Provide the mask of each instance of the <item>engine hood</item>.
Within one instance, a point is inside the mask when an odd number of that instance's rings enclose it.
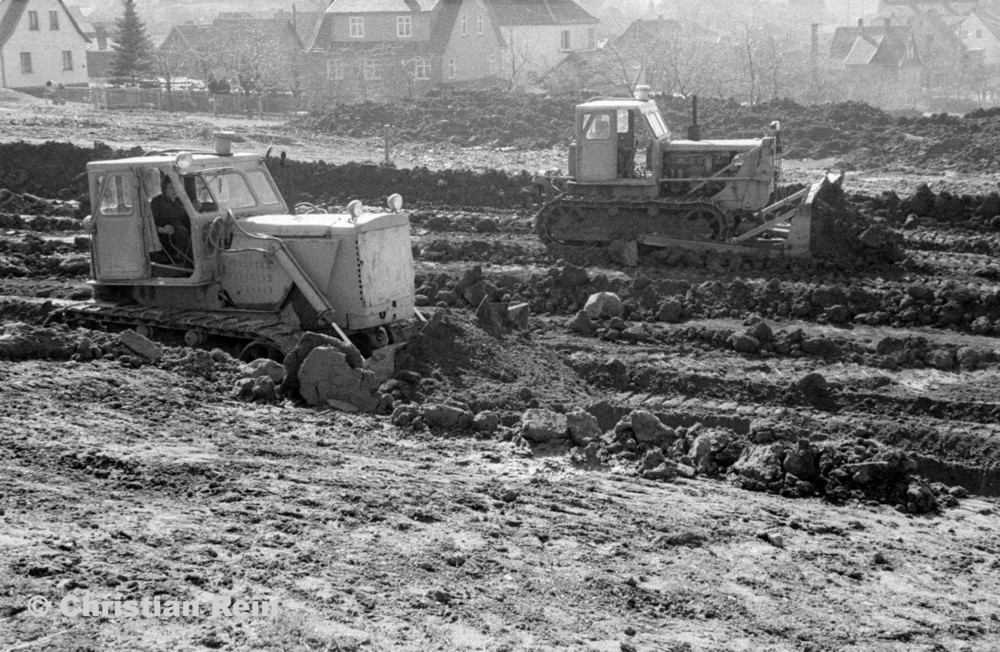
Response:
[[[279,237],[331,237],[341,233],[357,233],[397,227],[401,225],[409,225],[408,213],[371,213],[362,215],[354,222],[348,214],[307,214],[285,215],[260,215],[239,220],[240,226],[249,232]]]

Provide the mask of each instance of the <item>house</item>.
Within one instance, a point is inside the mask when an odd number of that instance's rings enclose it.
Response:
[[[214,78],[233,80],[235,86],[247,91],[277,90],[298,92],[303,86],[303,46],[296,23],[296,13],[280,13],[273,17],[261,17],[243,12],[221,13],[210,25],[190,24],[174,26],[159,46],[158,69],[160,76],[167,78],[187,77],[208,81]]]
[[[651,20],[635,20],[616,38],[609,41],[598,50],[573,53],[545,76],[545,87],[555,90],[575,90],[586,89],[610,95],[631,95],[637,84],[648,84],[654,91],[687,94],[698,89],[700,72],[705,69],[704,62],[719,54],[721,34],[689,20],[661,17]]]
[[[308,47],[314,73],[314,85],[325,97],[341,99],[373,99],[418,94],[438,85],[505,81],[506,85],[532,83],[572,52],[596,47],[595,19],[570,0],[333,0]]]
[[[962,56],[962,45],[950,27],[933,10],[913,15],[905,25],[895,24],[887,17],[881,25],[867,26],[859,19],[857,27],[837,27],[830,45],[830,59],[836,65],[851,72],[855,79],[871,84],[901,84],[904,88],[917,89],[940,85]]]
[[[981,9],[974,9],[956,25],[956,32],[968,56],[968,62],[992,66],[1000,63],[1000,16]]]
[[[88,85],[86,51],[89,41],[62,0],[0,0],[0,86],[15,89],[40,89],[49,81],[69,85]]]
[[[502,39],[499,54],[502,58],[501,76],[517,83],[533,83],[560,63],[571,53],[596,49],[598,20],[584,10],[572,0],[474,0],[488,9],[487,20],[496,27]]]

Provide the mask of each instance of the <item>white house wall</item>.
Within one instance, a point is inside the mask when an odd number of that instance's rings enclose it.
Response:
[[[68,14],[57,0],[29,0],[12,35],[2,47],[3,71],[2,84],[9,88],[36,88],[44,86],[47,80],[68,85],[88,83],[88,73],[86,67],[86,40],[79,32]],[[32,73],[22,73],[21,55],[24,51],[31,54]],[[38,11],[38,31],[29,30],[29,11]],[[49,11],[57,11],[59,16],[59,30],[50,30]],[[63,69],[63,51],[71,51],[73,69],[68,71]]]
[[[969,52],[983,51],[985,65],[993,65],[1000,62],[1000,41],[990,28],[985,25],[974,12],[959,25],[958,32],[963,44]]]
[[[513,61],[521,64],[512,67],[519,69],[518,81],[531,80],[532,75],[539,78],[561,62],[573,51],[589,49],[588,31],[595,28],[595,25],[543,25],[541,26],[521,26],[505,27],[501,29],[507,48],[503,55],[505,63],[505,76],[510,76]],[[570,47],[567,51],[562,48],[562,33],[568,30],[570,34]]]

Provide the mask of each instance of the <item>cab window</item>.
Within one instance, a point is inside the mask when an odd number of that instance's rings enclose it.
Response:
[[[198,179],[202,185],[198,189],[198,199],[202,204],[204,209],[206,204],[215,203],[218,208],[229,209],[237,209],[255,207],[257,202],[246,181],[240,173],[233,171],[227,171],[215,174],[206,174]],[[202,199],[202,193],[210,193],[209,197]],[[207,191],[203,188],[207,187]]]
[[[585,137],[589,140],[604,140],[610,138],[611,134],[611,118],[609,114],[602,113],[593,115],[584,113],[583,120],[586,127]]]
[[[266,205],[277,204],[281,203],[269,177],[263,170],[250,170],[247,175],[251,183],[252,188],[257,195],[261,204]]]
[[[102,215],[129,215],[133,213],[133,185],[130,175],[123,173],[113,173],[108,175],[104,183],[104,188],[99,206]]]

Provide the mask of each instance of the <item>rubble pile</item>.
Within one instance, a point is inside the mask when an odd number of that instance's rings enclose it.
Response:
[[[819,496],[836,503],[852,500],[892,504],[907,514],[937,511],[941,505],[955,505],[955,497],[962,494],[961,488],[950,489],[942,485],[932,486],[914,474],[916,462],[903,451],[863,437],[834,443],[792,437],[778,424],[762,419],[754,421],[747,437],[723,428],[706,428],[700,423],[687,427],[669,427],[654,413],[639,408],[622,417],[612,429],[602,433],[594,416],[580,409],[564,414],[546,409],[528,409],[521,417],[519,436],[529,446],[560,444],[575,447],[571,457],[579,464],[620,466],[648,480],[672,481],[678,478],[724,477],[737,486],[754,491],[765,491],[793,498]]]

